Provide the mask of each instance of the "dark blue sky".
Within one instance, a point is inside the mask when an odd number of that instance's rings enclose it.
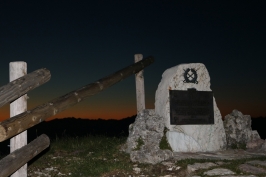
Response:
[[[28,105],[29,109],[97,80],[129,65],[134,62],[134,54],[141,53],[146,57],[150,55],[154,56],[156,62],[146,68],[144,74],[145,78],[146,108],[154,108],[154,102],[155,92],[165,70],[179,64],[197,62],[205,64],[211,77],[211,88],[223,116],[230,113],[234,108],[252,116],[266,116],[266,68],[266,24],[265,0],[248,2],[238,1],[173,1],[169,0],[159,1],[155,0],[113,1],[100,0],[96,1],[26,1],[0,1],[0,75],[0,86],[5,85],[9,80],[9,62],[16,61],[25,61],[28,65],[28,73],[41,68],[50,69],[52,77],[49,82],[29,93]],[[54,117],[110,118],[122,118],[136,114],[135,87],[134,75],[109,89]],[[8,117],[8,106],[1,108],[2,119]]]

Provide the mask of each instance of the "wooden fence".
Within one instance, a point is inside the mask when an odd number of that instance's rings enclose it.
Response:
[[[136,74],[136,85],[137,107],[137,113],[146,108],[145,107],[143,69],[155,61],[152,56],[142,59],[142,54],[135,54],[135,63],[95,82],[87,85],[36,107],[28,111],[24,108],[21,109],[25,111],[18,110],[17,105],[14,109],[19,111],[8,119],[0,123],[0,142],[8,139],[12,137],[21,140],[19,136],[31,127],[62,111],[107,88],[124,79],[133,74]],[[9,155],[0,160],[0,177],[6,177],[12,174],[12,177],[27,177],[27,162],[51,145],[48,137],[43,134],[28,144],[26,145],[16,147]],[[10,102],[14,103],[21,98],[25,101],[27,97],[25,94],[29,91],[41,85],[50,80],[50,71],[44,68],[35,71],[27,75],[25,67],[18,66],[16,69],[10,67],[10,76],[12,71],[21,70],[21,74],[25,76],[10,79],[10,83],[4,86],[0,87],[0,107]],[[26,65],[25,61],[18,64]],[[19,144],[17,141],[14,145]],[[24,141],[24,143],[28,140]]]

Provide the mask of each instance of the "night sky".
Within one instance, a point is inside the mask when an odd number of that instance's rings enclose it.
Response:
[[[154,56],[156,62],[144,69],[146,102],[146,108],[154,109],[155,93],[164,71],[169,68],[184,63],[204,63],[211,77],[211,87],[218,106],[223,117],[236,109],[253,117],[266,116],[266,25],[266,18],[265,1],[213,1],[143,0],[123,0],[72,1],[66,0],[58,1],[19,1],[1,0],[0,5],[0,85],[3,86],[9,82],[9,62],[18,61],[23,61],[27,62],[29,73],[41,68],[46,68],[50,70],[52,76],[50,81],[34,90],[29,92],[28,108],[29,110],[39,105],[97,80],[134,63],[134,54],[142,53],[144,57]],[[61,118],[65,117],[117,119],[128,117],[136,114],[135,76],[133,75],[108,89],[53,117]],[[0,109],[0,121],[9,118],[9,104]]]

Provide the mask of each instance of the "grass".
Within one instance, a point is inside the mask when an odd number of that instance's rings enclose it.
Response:
[[[140,136],[137,141],[137,147],[133,150],[140,150],[142,145],[144,145],[144,142],[141,138]]]
[[[137,176],[141,174],[147,175],[151,177],[153,176],[157,177],[171,174],[180,177],[185,177],[187,165],[190,164],[208,162],[218,162],[213,160],[205,160],[187,159],[176,162],[174,166],[182,167],[177,170],[169,171],[165,165],[161,164],[152,165],[150,164],[140,164],[131,162],[130,159],[129,154],[119,151],[120,147],[126,140],[126,136],[116,137],[110,137],[102,135],[93,136],[89,135],[85,137],[71,137],[57,138],[51,141],[50,147],[37,157],[28,163],[28,177],[46,176],[50,175],[52,177],[62,176],[83,177],[122,177]],[[266,160],[266,157],[260,157],[260,158],[233,160],[223,160],[224,164],[219,166],[220,167],[230,169],[240,175],[241,172],[238,170],[238,166],[246,161],[255,159],[262,160]],[[204,170],[198,170],[195,174],[203,177]],[[134,168],[141,168],[141,173],[137,174],[134,172]],[[259,177],[266,176],[265,175],[255,175]],[[209,170],[217,167],[213,167],[207,170]],[[245,176],[245,173],[241,174]]]
[[[172,151],[172,149],[167,140],[166,133],[168,130],[165,126],[164,130],[164,134],[159,144],[160,149],[164,149],[162,150],[168,149]]]
[[[34,176],[34,172],[43,170],[49,168],[55,169],[54,172],[55,177],[59,172],[63,174],[68,175],[80,177],[84,176],[100,176],[105,173],[109,173],[113,171],[129,171],[132,167],[128,154],[120,153],[118,146],[125,142],[126,138],[125,137],[121,138],[102,136],[89,136],[85,137],[75,137],[77,138],[66,137],[61,139],[57,139],[51,142],[50,148],[43,155],[36,159],[34,159],[34,162],[30,162],[29,169],[30,173],[29,176]]]

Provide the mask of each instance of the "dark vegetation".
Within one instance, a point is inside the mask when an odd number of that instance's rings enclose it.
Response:
[[[119,137],[124,136],[122,137],[128,136],[128,129],[129,125],[135,121],[136,115],[129,117],[119,120],[113,120],[115,119],[107,120],[100,119],[94,120],[73,118],[56,119],[47,122],[43,122],[27,130],[28,136],[28,142],[30,142],[42,134],[46,134],[51,140],[61,139],[65,137],[71,138],[72,137],[76,138],[77,137],[84,137],[88,135],[103,135],[109,137]],[[9,139],[0,143],[0,156],[9,154]]]
[[[257,130],[261,138],[262,139],[266,139],[266,117],[258,117],[256,118],[252,118],[252,126],[251,124],[252,130]]]
[[[107,120],[99,119],[95,120],[81,119],[73,118],[57,119],[50,121],[41,123],[29,129],[28,130],[28,142],[30,142],[42,134],[46,134],[51,140],[60,139],[64,137],[83,137],[89,135],[104,135],[110,137],[115,137],[128,136],[128,129],[129,125],[135,121],[136,114],[135,116],[125,118],[120,120],[113,120],[115,119]],[[265,127],[266,123],[266,117],[260,117],[256,118],[252,118],[252,129],[257,130],[262,139],[266,139],[266,131]],[[0,155],[5,155],[9,154],[9,140],[0,143]]]

